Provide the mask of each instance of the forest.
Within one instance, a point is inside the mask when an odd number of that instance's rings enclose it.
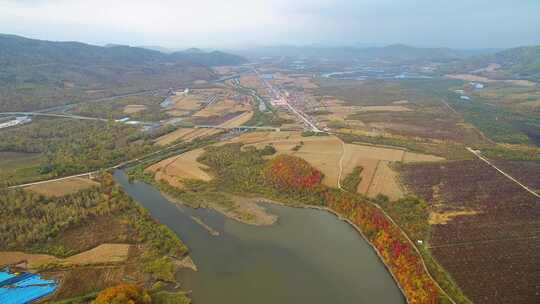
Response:
[[[50,246],[53,240],[68,230],[88,224],[100,217],[111,216],[124,218],[138,233],[138,237],[141,242],[148,243],[156,255],[169,255],[181,257],[187,253],[187,247],[181,243],[174,233],[164,226],[156,224],[147,211],[126,195],[122,191],[114,182],[110,174],[104,173],[99,181],[99,186],[62,197],[45,197],[26,190],[1,190],[0,195],[0,215],[3,220],[0,224],[0,240],[5,250],[20,250],[43,253],[58,254],[56,248]],[[73,253],[68,251],[65,255]]]
[[[61,197],[45,197],[26,190],[0,190],[0,216],[3,220],[0,224],[0,241],[3,250],[50,254],[60,258],[79,253],[71,242],[66,243],[66,236],[75,231],[79,232],[89,228],[88,234],[79,234],[78,239],[92,239],[96,237],[90,234],[99,226],[111,221],[114,225],[127,225],[127,230],[109,228],[111,234],[128,233],[127,237],[121,242],[141,245],[142,253],[134,254],[136,271],[144,273],[145,282],[138,282],[152,287],[143,292],[149,294],[152,303],[170,303],[171,299],[189,304],[189,300],[184,293],[166,291],[162,282],[176,282],[174,275],[177,269],[173,260],[183,258],[189,251],[175,233],[165,226],[156,222],[146,210],[122,191],[109,173],[104,173],[98,178],[99,185],[73,194]],[[57,303],[87,303],[97,297],[95,292],[79,295],[67,302],[61,301]],[[115,298],[118,291],[126,287],[113,287],[97,294],[99,299]],[[77,271],[77,266],[65,269],[53,263],[41,266],[41,271]],[[132,295],[140,300],[143,290],[130,285],[129,290],[138,291]],[[86,286],[80,290],[87,290],[93,286],[83,279],[75,284]],[[87,275],[92,274],[92,268],[83,273]],[[99,243],[107,240],[95,240]]]
[[[150,139],[143,137],[137,127],[118,124],[113,122],[43,119],[36,119],[33,123],[14,129],[0,131],[0,152],[40,153],[41,157],[37,170],[40,175],[46,175],[50,177],[57,177],[106,168],[155,150]],[[8,176],[1,179],[4,187],[12,182],[20,183],[24,181],[25,176]]]

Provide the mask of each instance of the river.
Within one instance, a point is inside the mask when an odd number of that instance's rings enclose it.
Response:
[[[130,184],[122,171],[116,171],[115,178],[127,193],[149,210],[154,217],[177,233],[190,249],[190,256],[198,266],[198,273],[187,269],[178,273],[184,289],[193,291],[192,297],[195,304],[244,304],[307,303],[311,304],[326,303],[405,303],[404,297],[389,273],[367,242],[349,225],[328,212],[311,209],[301,209],[267,204],[263,205],[268,211],[279,216],[277,223],[271,226],[260,227],[243,224],[225,217],[209,209],[194,209],[169,202],[153,186],[137,181]],[[191,218],[191,215],[201,219],[209,226],[219,232],[220,236],[213,236],[204,228]]]

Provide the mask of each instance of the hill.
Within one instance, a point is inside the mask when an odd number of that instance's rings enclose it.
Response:
[[[495,78],[512,78],[523,79],[540,82],[540,46],[526,46],[505,50],[492,54],[477,56],[453,63],[443,67],[441,71],[448,73],[466,73],[473,72]],[[491,65],[492,68],[485,68]]]
[[[399,63],[412,62],[447,62],[467,58],[482,52],[481,50],[458,50],[446,48],[422,48],[399,44],[381,47],[361,47],[355,46],[335,47],[313,46],[294,46],[262,47],[235,51],[239,54],[250,57],[279,56],[296,57],[304,57],[316,59],[324,58],[350,61],[351,60],[360,60],[364,61],[383,60]]]
[[[201,53],[177,52],[166,54],[158,51],[121,45],[96,46],[77,42],[58,42],[38,40],[11,35],[0,34],[0,95],[0,111],[34,110],[89,99],[93,99],[131,92],[188,85],[196,80],[210,80],[215,77],[209,66],[240,64],[247,61],[241,57],[220,52]]]

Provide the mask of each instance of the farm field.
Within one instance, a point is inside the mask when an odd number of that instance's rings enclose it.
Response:
[[[388,81],[384,82],[366,81],[345,81],[323,80],[317,94],[322,102],[315,109],[329,112],[316,117],[320,122],[332,129],[337,128],[349,128],[359,131],[425,139],[457,142],[469,144],[481,144],[486,142],[485,138],[476,130],[466,123],[460,115],[442,102],[443,98],[449,87],[460,84],[458,82],[439,80],[405,81]]]
[[[168,182],[171,186],[182,187],[182,179],[194,179],[206,181],[211,180],[211,176],[203,170],[206,166],[197,162],[197,158],[204,153],[204,149],[197,149],[166,159],[151,166],[146,169],[147,170],[155,173],[155,179],[159,181],[163,180]]]
[[[75,193],[81,190],[100,185],[98,183],[86,178],[70,178],[70,179],[34,185],[25,188],[25,190],[40,194],[48,197],[63,196]]]
[[[241,143],[259,148],[269,145],[273,146],[279,154],[286,154],[298,156],[307,161],[322,172],[324,176],[322,183],[328,186],[338,188],[338,178],[344,179],[356,166],[362,166],[361,180],[357,192],[373,197],[383,193],[393,199],[397,199],[403,196],[395,172],[388,166],[393,162],[430,162],[443,160],[443,158],[431,155],[409,152],[401,149],[354,144],[345,144],[339,138],[332,136],[315,136],[303,137],[300,132],[286,131],[280,132],[249,132],[225,142],[218,144],[231,143]],[[203,153],[203,149],[198,149],[164,160],[146,169],[156,173],[155,180],[165,180],[174,186],[181,187],[180,179],[197,179],[207,181],[211,178],[204,170],[205,166],[197,162],[197,157]]]
[[[165,146],[174,142],[178,140],[187,141],[191,141],[198,138],[202,138],[220,133],[223,131],[218,129],[204,128],[178,128],[178,129],[170,133],[164,135],[156,139],[155,142],[156,145]],[[237,113],[228,119],[224,122],[217,125],[223,127],[232,127],[244,125],[247,122],[253,117],[253,112],[249,111],[250,112]]]
[[[124,114],[129,114],[127,115],[138,113],[146,110],[148,108],[144,105],[140,105],[130,104],[131,105],[126,105],[123,110]]]
[[[51,255],[41,254],[30,254],[22,252],[0,251],[0,265],[9,265],[16,264],[21,261],[26,261],[29,269],[37,269],[41,266],[51,263],[56,263],[61,264],[65,267],[69,266],[84,265],[119,263],[124,262],[127,258],[131,245],[127,244],[102,244],[94,248],[66,258],[58,258]]]
[[[230,141],[239,142],[261,148],[267,145],[272,145],[278,153],[298,156],[305,160],[318,169],[324,174],[323,184],[336,188],[338,184],[339,177],[344,178],[358,165],[364,168],[361,174],[362,179],[358,187],[358,193],[366,194],[373,197],[379,194],[384,194],[397,199],[402,195],[398,184],[394,180],[392,170],[384,165],[378,166],[379,161],[388,163],[402,161],[407,158],[413,161],[439,161],[443,158],[428,155],[408,152],[404,150],[356,144],[346,144],[334,136],[320,136],[302,137],[299,132],[281,132],[277,133],[265,132],[250,132]],[[370,190],[371,185],[377,186]],[[340,166],[343,170],[340,176]],[[381,172],[377,173],[380,167]]]
[[[515,178],[521,183],[532,189],[536,192],[540,194],[540,161],[513,161],[497,160],[493,163],[502,170]]]
[[[536,284],[540,279],[539,275],[540,243],[539,239],[540,223],[540,203],[538,199],[484,163],[478,160],[470,161],[453,161],[433,163],[405,164],[401,172],[401,179],[407,189],[429,202],[432,210],[432,236],[429,245],[436,258],[453,277],[466,294],[476,303],[532,303],[537,299],[540,287]]]

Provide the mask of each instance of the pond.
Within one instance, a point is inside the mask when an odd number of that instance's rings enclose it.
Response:
[[[130,184],[122,171],[116,171],[115,178],[128,194],[148,209],[154,217],[177,233],[189,248],[191,256],[198,268],[198,272],[183,270],[179,274],[184,289],[193,291],[192,297],[195,304],[224,304],[327,303],[405,303],[405,299],[389,273],[369,244],[348,224],[340,220],[334,215],[322,210],[293,208],[269,204],[263,205],[267,210],[280,218],[274,225],[261,227],[244,224],[225,217],[214,211],[206,209],[194,209],[169,202],[153,186],[137,181]],[[208,230],[191,217],[200,219],[213,230],[219,232],[219,236],[212,235]]]

